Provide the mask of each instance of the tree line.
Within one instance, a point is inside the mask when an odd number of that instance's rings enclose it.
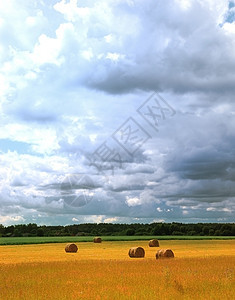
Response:
[[[204,236],[235,236],[235,223],[207,223],[187,224],[174,222],[172,223],[160,223],[142,224],[138,223],[130,224],[97,223],[76,224],[64,226],[45,226],[47,225],[40,226],[34,223],[6,226],[0,225],[0,237],[5,237],[50,236],[86,236],[103,235],[101,236],[117,235],[121,236],[125,235],[129,236],[138,235],[138,236],[145,235],[154,235],[158,236],[171,235]]]

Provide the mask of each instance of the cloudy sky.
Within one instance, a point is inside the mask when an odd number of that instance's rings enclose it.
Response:
[[[0,2],[0,223],[5,225],[34,222],[41,224],[68,224],[90,222],[234,222],[235,192],[235,7],[234,1],[218,0],[61,0],[9,0]]]

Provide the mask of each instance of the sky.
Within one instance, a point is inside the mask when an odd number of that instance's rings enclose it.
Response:
[[[0,0],[0,223],[6,226],[14,224],[31,223],[51,225],[61,225],[94,222],[123,223],[180,222],[186,223],[209,222],[234,222],[235,196],[235,26],[235,1],[215,0],[60,0]]]

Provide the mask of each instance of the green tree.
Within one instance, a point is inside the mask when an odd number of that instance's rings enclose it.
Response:
[[[210,229],[209,231],[209,235],[212,236],[213,236],[215,232],[214,229]]]
[[[204,226],[202,229],[203,236],[204,235],[206,235],[204,236],[209,235],[209,227],[208,226]]]
[[[222,235],[220,230],[216,230],[214,234],[216,236],[221,236]]]
[[[126,235],[129,236],[133,236],[135,234],[135,230],[130,228],[131,229],[127,229],[126,231]]]
[[[44,230],[42,228],[38,228],[37,231],[37,236],[41,237],[44,236]]]
[[[0,237],[3,235],[4,231],[4,227],[1,223],[0,225]]]

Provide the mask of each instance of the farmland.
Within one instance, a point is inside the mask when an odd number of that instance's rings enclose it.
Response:
[[[56,243],[77,242],[89,242],[93,241],[94,236],[80,236],[82,237],[76,236],[60,236],[56,237],[8,237],[0,238],[0,245],[12,245],[35,244]],[[107,241],[128,241],[149,240],[155,238],[161,240],[228,240],[235,239],[235,236],[213,236],[215,237],[209,236],[174,236],[169,236],[102,236],[102,240]]]
[[[31,245],[8,245],[0,247],[0,299],[103,299],[215,299],[232,299],[235,292],[235,240],[160,240],[160,248],[171,248],[175,254],[175,259],[155,260],[155,254],[158,248],[149,248],[147,241],[105,241],[100,244],[96,244],[88,242],[77,242],[79,249],[77,253],[64,253],[65,243],[58,243]],[[137,259],[132,259],[127,256],[129,248],[137,245],[143,247],[146,253],[145,258]]]

